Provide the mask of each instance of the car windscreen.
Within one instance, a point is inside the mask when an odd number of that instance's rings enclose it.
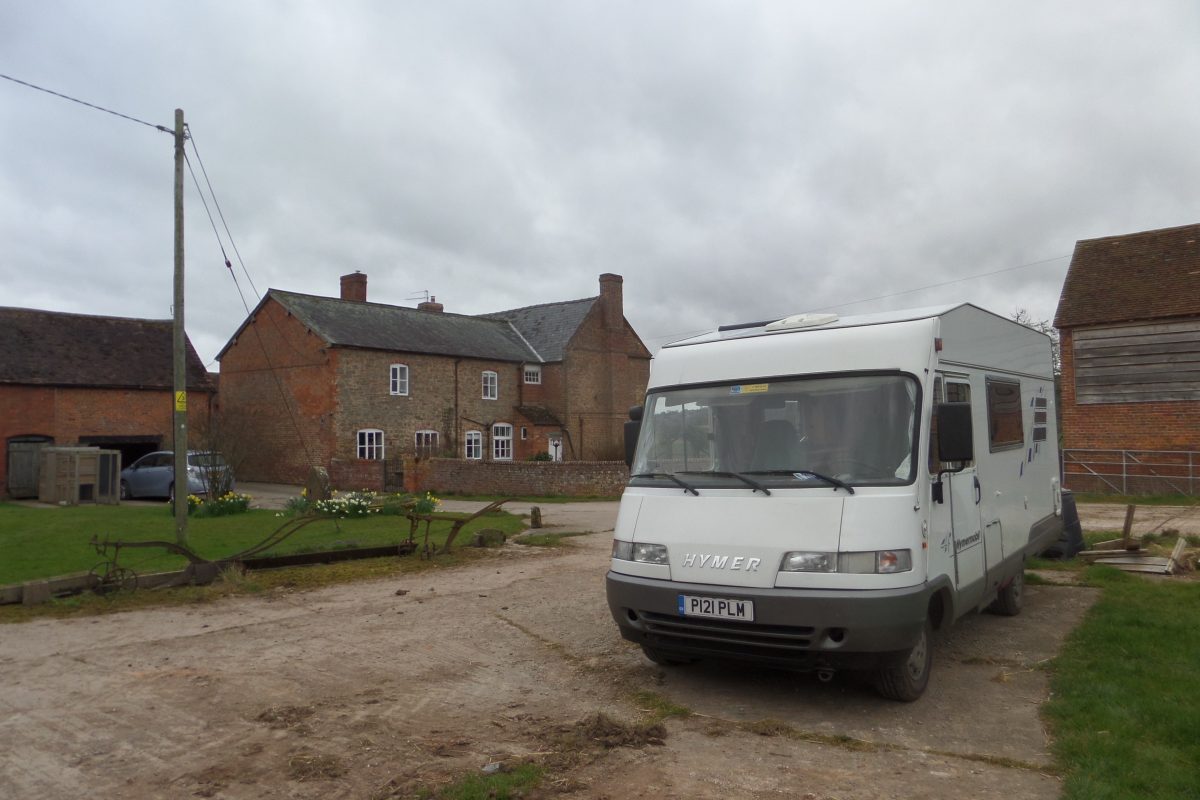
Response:
[[[805,485],[808,473],[833,477],[852,485],[904,485],[916,478],[918,384],[911,376],[892,373],[774,379],[652,391],[647,397],[632,475],[685,475],[688,482],[698,485],[745,486],[736,479],[714,473],[741,473],[773,486]],[[653,484],[656,478],[634,479]]]

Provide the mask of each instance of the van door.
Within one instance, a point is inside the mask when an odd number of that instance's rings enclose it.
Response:
[[[935,481],[940,470],[957,470],[942,475],[943,503],[933,503],[931,513],[931,546],[949,558],[953,566],[955,586],[959,594],[959,608],[972,608],[977,604],[985,588],[985,553],[982,539],[980,505],[981,491],[975,462],[943,464],[937,460],[937,438],[930,438],[930,476]],[[951,402],[971,404],[971,388],[965,376],[937,375],[934,386],[934,403]],[[936,437],[936,430],[931,430],[931,437]],[[972,418],[977,413],[972,405]]]

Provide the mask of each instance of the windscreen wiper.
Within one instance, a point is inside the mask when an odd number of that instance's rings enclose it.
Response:
[[[689,493],[695,496],[699,496],[699,492],[695,488],[678,477],[674,473],[656,472],[651,472],[647,473],[640,473],[631,475],[631,478],[664,478],[672,481]]]
[[[681,474],[689,475],[693,474],[698,475],[706,475],[735,478],[750,486],[755,491],[760,491],[766,496],[770,496],[771,492],[765,487],[741,473],[728,471],[717,471],[681,471]]]
[[[757,470],[749,471],[744,474],[759,475],[790,475],[802,480],[810,477],[824,482],[834,487],[835,489],[840,488],[844,489],[850,494],[854,494],[855,490],[851,485],[837,478],[824,475],[807,469],[797,470],[788,470],[781,469],[777,470]]]

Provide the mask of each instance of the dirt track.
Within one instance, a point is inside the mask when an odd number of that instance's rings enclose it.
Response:
[[[1060,782],[1042,771],[1050,765],[1047,736],[1037,712],[1048,691],[1040,663],[1051,656],[1094,598],[1089,589],[1030,586],[1024,614],[1015,618],[971,616],[938,641],[931,690],[915,705],[888,703],[847,674],[825,685],[810,677],[712,664],[663,671],[617,637],[602,594],[610,537],[600,533],[573,539],[569,549],[541,550],[508,544],[493,560],[419,577],[224,601],[215,605],[0,627],[0,797],[82,797],[367,798],[402,797],[502,761],[546,759],[552,770],[536,797],[928,798],[1055,798]],[[647,689],[696,713],[667,721],[664,743],[605,750],[572,727],[598,711],[630,723],[643,715],[634,693]],[[615,503],[542,508],[548,520],[574,528],[611,528]],[[876,743],[874,748],[846,746],[836,736]]]
[[[1174,530],[1186,535],[1200,533],[1200,506],[1155,506],[1143,505],[1136,508],[1132,532],[1137,537]],[[1126,505],[1090,503],[1078,506],[1082,527],[1087,531],[1113,531],[1119,535],[1123,528],[1126,511]]]

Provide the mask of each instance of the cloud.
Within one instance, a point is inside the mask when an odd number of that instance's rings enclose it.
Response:
[[[183,107],[234,243],[215,220],[248,305],[258,302],[231,246],[235,243],[255,286],[334,295],[340,273],[367,271],[372,300],[402,304],[427,290],[454,312],[473,313],[594,295],[601,271],[624,275],[627,316],[650,345],[715,325],[835,306],[842,313],[968,300],[1002,313],[1025,307],[1035,318],[1051,318],[1068,260],[1008,269],[1069,254],[1078,239],[1194,222],[1199,174],[1193,152],[1200,116],[1193,98],[1200,57],[1193,4],[1027,3],[857,4],[851,7],[782,3],[306,3],[168,5],[129,1],[99,7],[81,1],[0,11],[1,71],[163,125]],[[13,156],[0,161],[0,304],[165,318],[171,305],[171,139],[158,131],[1,81],[0,148]],[[246,313],[190,176],[187,199],[188,329],[203,358],[211,360]]]

